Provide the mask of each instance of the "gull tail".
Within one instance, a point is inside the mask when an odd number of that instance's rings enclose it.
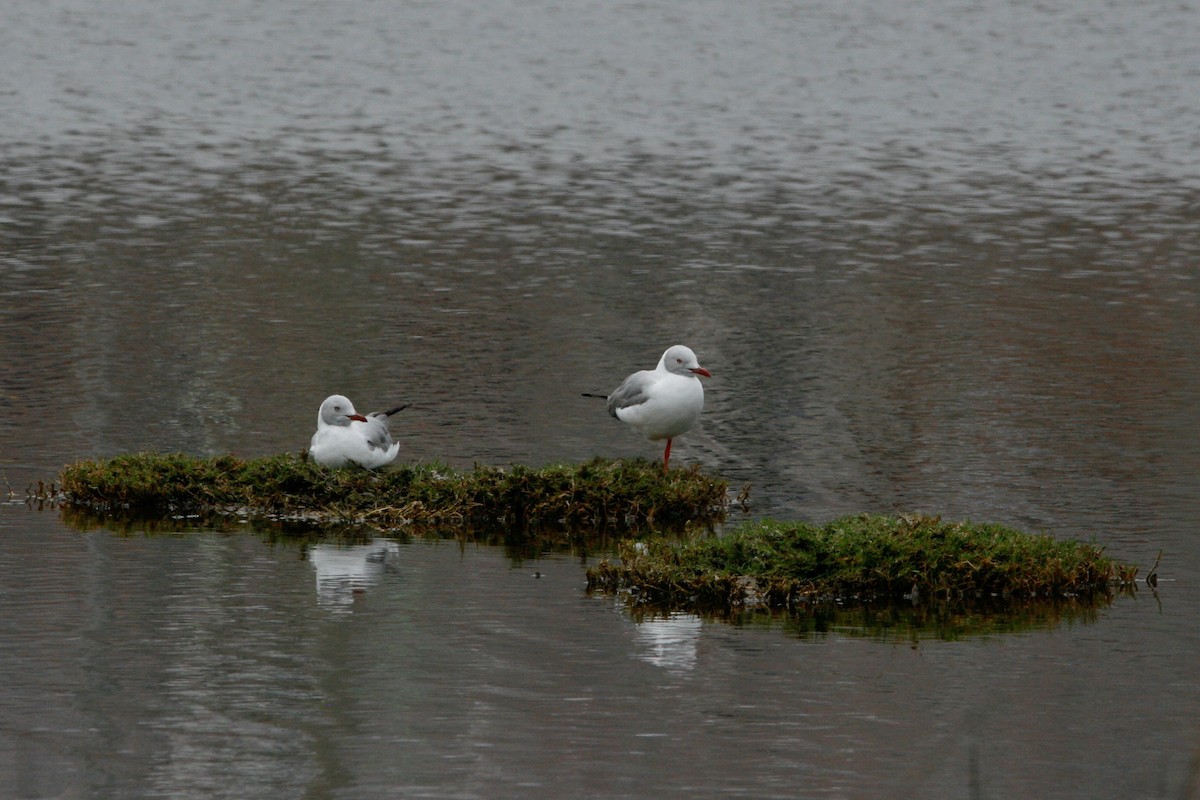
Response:
[[[406,403],[387,411],[381,412],[376,412],[380,415],[389,417],[409,407],[410,404]]]

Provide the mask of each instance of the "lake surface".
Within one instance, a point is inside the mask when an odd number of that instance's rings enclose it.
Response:
[[[1200,8],[1194,3],[836,3],[255,3],[48,1],[0,11],[0,489],[11,497],[0,513],[0,797],[349,797],[1200,797],[1200,502],[1200,102]],[[57,509],[24,503],[25,489],[73,460],[146,449],[255,456],[305,448],[321,398],[340,391],[367,410],[412,403],[393,424],[405,460],[498,465],[660,454],[579,393],[606,391],[680,341],[713,373],[701,426],[677,440],[671,457],[751,486],[752,515],[820,520],[863,511],[919,511],[1095,540],[1146,574],[1159,555],[1159,586],[1080,618],[956,641],[677,618],[635,620],[616,600],[583,591],[588,555],[521,556],[501,548],[404,539],[320,546],[247,525],[199,531],[187,519],[154,534],[68,526]]]

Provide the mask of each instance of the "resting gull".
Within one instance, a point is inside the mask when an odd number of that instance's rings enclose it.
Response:
[[[351,462],[368,469],[376,469],[393,461],[398,453],[400,444],[393,441],[388,428],[388,417],[408,406],[404,405],[382,412],[373,412],[365,416],[357,413],[349,399],[341,395],[333,395],[323,400],[318,415],[317,430],[310,443],[309,453],[317,463],[332,467],[339,467]]]

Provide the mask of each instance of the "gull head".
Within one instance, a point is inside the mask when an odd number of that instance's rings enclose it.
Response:
[[[694,352],[689,348],[683,345],[675,345],[665,351],[659,363],[659,368],[677,374],[685,376],[696,376],[711,377],[711,373],[700,365]]]
[[[356,412],[353,405],[349,399],[341,395],[333,395],[326,398],[321,405],[319,412],[319,422],[326,425],[349,426],[352,421],[367,422],[366,418]]]

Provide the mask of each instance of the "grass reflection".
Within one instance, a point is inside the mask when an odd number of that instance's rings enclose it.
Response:
[[[1114,596],[1106,595],[1096,598],[1039,599],[990,603],[946,602],[892,603],[842,606],[832,603],[806,605],[784,612],[755,609],[728,613],[721,618],[736,625],[777,627],[802,639],[816,639],[835,634],[893,643],[918,642],[924,639],[951,641],[1019,633],[1050,630],[1063,626],[1091,624],[1098,620],[1101,610],[1111,605]]]

